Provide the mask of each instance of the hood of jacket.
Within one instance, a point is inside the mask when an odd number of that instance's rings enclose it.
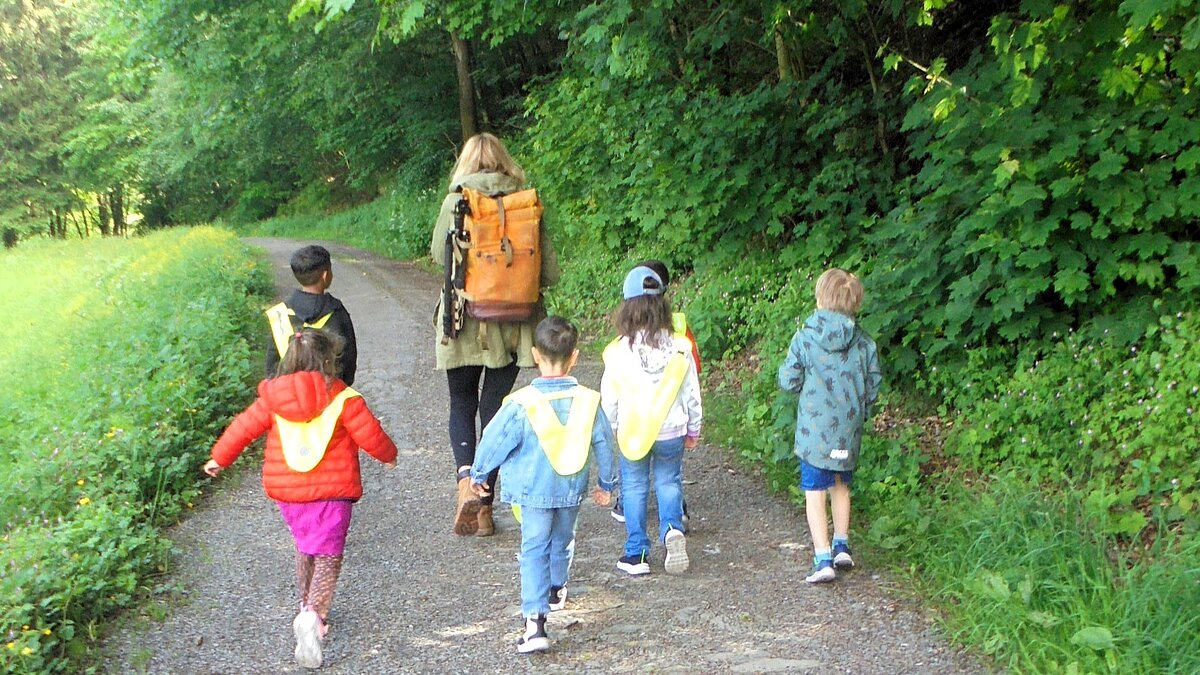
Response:
[[[258,387],[258,394],[268,406],[272,413],[291,421],[302,422],[311,420],[324,410],[332,400],[346,386],[338,379],[331,385],[327,384],[323,374],[313,371],[302,371],[262,381]]]
[[[805,328],[815,339],[818,346],[827,351],[832,352],[846,351],[854,341],[859,330],[854,319],[837,312],[826,310],[816,310],[805,322]]]
[[[504,173],[494,172],[482,172],[466,175],[451,185],[451,192],[457,192],[463,187],[474,189],[489,195],[501,193],[507,194],[521,190],[523,186],[521,181]]]
[[[296,314],[296,318],[305,323],[312,323],[324,316],[343,307],[342,302],[327,293],[319,294],[309,293],[302,290],[295,290],[287,300],[285,304]]]

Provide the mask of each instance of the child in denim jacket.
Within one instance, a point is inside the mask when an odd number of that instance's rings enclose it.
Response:
[[[848,569],[854,566],[848,541],[851,502],[850,486],[859,455],[863,426],[877,398],[882,378],[875,342],[857,325],[855,318],[863,298],[863,285],[855,275],[835,267],[820,275],[815,290],[817,308],[792,338],[786,359],[777,372],[780,388],[799,394],[794,450],[800,461],[800,482],[806,498],[806,512],[815,554],[812,572],[805,578],[808,583],[830,582],[836,578],[835,568]],[[830,546],[826,505],[826,493],[832,505],[833,539]]]
[[[564,318],[551,316],[538,323],[531,352],[541,374],[531,385],[510,395],[483,432],[471,470],[472,490],[479,496],[487,495],[487,475],[500,466],[500,500],[521,507],[522,536],[520,557],[521,597],[524,633],[516,645],[521,654],[549,649],[545,625],[548,612],[565,605],[567,577],[572,556],[577,516],[587,488],[590,462],[594,455],[598,470],[598,486],[591,491],[594,502],[601,506],[608,506],[614,482],[613,449],[615,442],[609,422],[599,404],[599,393],[579,385],[569,373],[578,359],[576,328]]]

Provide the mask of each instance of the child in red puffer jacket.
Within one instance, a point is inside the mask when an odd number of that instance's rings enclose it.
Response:
[[[259,384],[257,401],[236,417],[211,450],[211,458],[202,468],[212,477],[233,463],[251,442],[267,433],[262,477],[265,491],[276,503],[296,542],[301,611],[292,623],[296,639],[295,659],[301,667],[316,668],[322,664],[321,641],[327,631],[326,620],[341,567],[353,503],[362,496],[358,449],[362,449],[390,468],[395,466],[397,449],[359,394],[335,376],[340,338],[323,330],[306,329],[294,335],[276,376]]]

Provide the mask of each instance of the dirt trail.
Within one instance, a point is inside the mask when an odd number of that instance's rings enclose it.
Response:
[[[779,497],[767,494],[760,478],[744,473],[721,448],[703,445],[685,459],[686,492],[693,519],[687,542],[693,567],[678,578],[662,573],[662,546],[655,547],[650,577],[628,578],[615,568],[625,533],[606,510],[584,503],[567,609],[551,616],[552,652],[530,657],[517,655],[513,645],[519,634],[518,527],[506,509],[498,509],[497,536],[463,539],[450,534],[454,469],[446,436],[447,393],[444,375],[432,367],[432,309],[441,280],[417,267],[330,243],[336,277],[331,292],[345,302],[356,325],[360,363],[356,385],[400,447],[399,468],[391,472],[364,457],[364,497],[356,507],[344,567],[332,613],[333,631],[325,646],[326,673],[710,672],[985,673],[980,663],[949,648],[919,609],[888,588],[893,582],[868,560],[833,584],[813,588],[802,581],[811,557],[802,512]],[[290,622],[297,609],[291,540],[272,503],[263,495],[256,469],[218,484],[194,515],[171,531],[180,553],[172,579],[183,591],[152,619],[131,615],[107,642],[105,672],[202,673],[294,673]],[[281,288],[294,286],[286,260],[299,243],[280,240],[250,240],[270,256]],[[593,361],[576,371],[582,383],[598,388],[600,369]],[[260,458],[251,451],[239,462],[255,466]]]

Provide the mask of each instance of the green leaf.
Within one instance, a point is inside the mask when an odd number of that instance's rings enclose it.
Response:
[[[1194,146],[1179,154],[1175,162],[1175,169],[1182,171],[1190,171],[1200,164],[1200,146]]]
[[[1089,177],[1100,180],[1116,175],[1121,172],[1122,168],[1125,163],[1127,158],[1122,154],[1111,150],[1103,150],[1100,154],[1099,160],[1092,165],[1088,172]]]
[[[1061,619],[1049,613],[1041,611],[1031,611],[1028,616],[1033,623],[1045,628],[1051,628],[1061,623]]]
[[[883,68],[885,72],[896,70],[902,59],[901,55],[895,54],[890,54],[883,59]]]
[[[1115,644],[1114,636],[1109,629],[1102,627],[1094,626],[1084,628],[1079,630],[1070,638],[1070,642],[1075,645],[1099,651],[1113,648]]]

